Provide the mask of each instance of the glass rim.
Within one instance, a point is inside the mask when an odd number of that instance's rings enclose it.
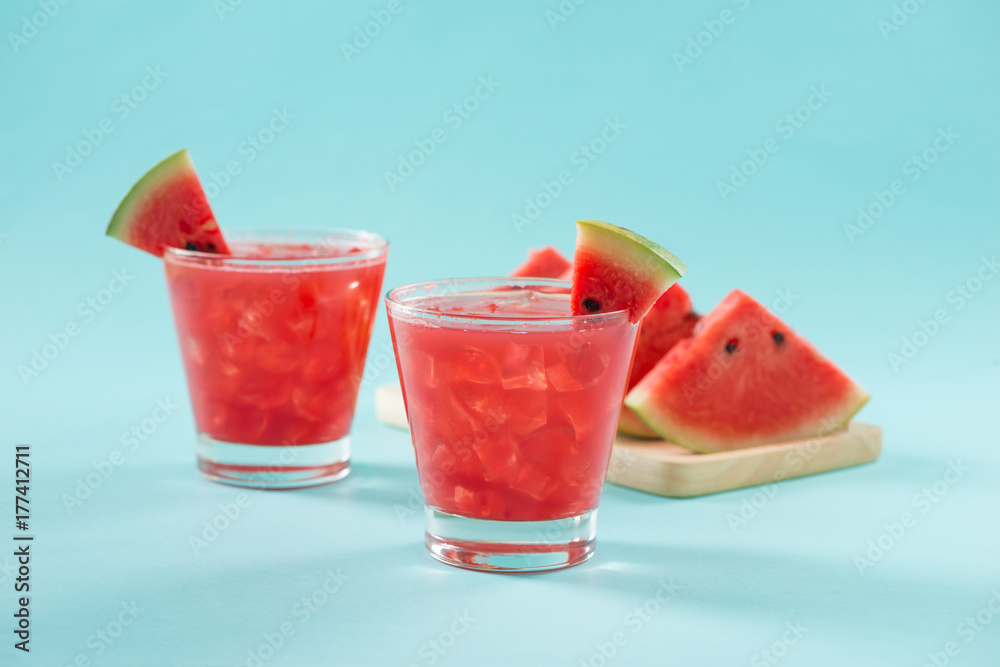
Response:
[[[608,322],[615,323],[620,320],[628,322],[629,310],[620,310],[604,313],[573,315],[558,315],[535,318],[512,315],[485,314],[479,315],[458,314],[423,308],[409,304],[399,298],[400,294],[404,290],[418,292],[422,295],[431,294],[433,290],[445,288],[439,293],[443,296],[459,296],[491,291],[488,286],[509,286],[521,289],[529,289],[533,287],[565,287],[567,295],[572,284],[569,280],[549,278],[519,277],[502,276],[490,277],[460,278],[420,282],[401,285],[388,290],[384,296],[390,316],[393,309],[399,309],[408,315],[434,319],[441,322],[495,324],[506,324],[522,322],[533,325],[577,323],[581,322],[592,323]],[[459,285],[478,285],[485,286],[481,289],[461,289]]]
[[[273,242],[297,242],[315,248],[327,247],[336,248],[358,243],[366,245],[360,252],[344,255],[303,254],[299,256],[265,257],[235,253],[231,254],[222,254],[172,247],[164,247],[163,260],[173,262],[212,265],[271,267],[313,265],[345,264],[377,259],[386,255],[389,247],[389,240],[379,233],[349,228],[331,227],[248,227],[232,229],[225,234],[226,240]]]

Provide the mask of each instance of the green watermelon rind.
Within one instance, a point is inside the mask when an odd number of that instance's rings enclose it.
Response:
[[[603,252],[627,259],[634,259],[637,264],[646,263],[658,276],[664,282],[669,283],[664,290],[681,278],[687,271],[686,265],[672,253],[654,242],[625,228],[606,222],[594,220],[579,220],[577,226],[584,245],[601,248]],[[649,261],[651,253],[662,261]]]
[[[706,454],[719,453],[733,450],[725,448],[702,447],[690,441],[684,436],[680,434],[683,429],[678,429],[668,420],[658,420],[652,409],[647,409],[647,400],[643,393],[635,391],[641,386],[637,385],[626,398],[625,405],[647,426],[664,440],[678,445],[698,454]],[[857,400],[857,406],[841,420],[835,423],[832,427],[823,429],[817,432],[774,442],[762,443],[753,446],[762,446],[798,440],[807,440],[827,436],[848,426],[851,421],[870,399],[870,395],[859,386],[855,385],[858,391],[847,398],[844,404],[849,404]]]
[[[106,231],[106,235],[128,243],[130,227],[137,222],[132,214],[135,204],[144,200],[149,192],[156,190],[164,182],[179,173],[187,171],[194,171],[194,166],[187,149],[183,149],[166,158],[152,168],[136,182],[121,201],[114,213]]]
[[[649,440],[658,440],[662,437],[655,431],[631,409],[624,405],[619,416],[617,432],[633,438]]]

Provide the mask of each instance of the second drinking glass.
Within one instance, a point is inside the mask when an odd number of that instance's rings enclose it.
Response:
[[[594,552],[596,515],[631,362],[637,326],[629,321],[627,311],[585,316],[570,316],[568,281],[499,278],[452,280],[393,288],[385,297],[425,506],[426,544],[433,557],[455,566],[502,571],[527,571],[559,568],[582,562]]]

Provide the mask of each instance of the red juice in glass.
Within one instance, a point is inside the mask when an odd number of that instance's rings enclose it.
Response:
[[[427,516],[427,546],[438,559],[465,567],[522,571],[562,567],[582,561],[592,553],[594,522],[631,362],[636,331],[626,312],[571,317],[568,282],[530,279],[472,279],[408,286],[391,291],[386,300]]]
[[[198,433],[199,466],[208,477],[235,484],[273,488],[311,485],[340,479],[349,472],[349,434],[386,260],[387,244],[380,236],[363,232],[332,230],[328,232],[284,232],[232,234],[229,243],[233,255],[223,256],[170,248],[164,257],[174,316]]]

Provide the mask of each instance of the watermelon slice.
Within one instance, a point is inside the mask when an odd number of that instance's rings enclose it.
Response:
[[[651,318],[652,312],[644,319],[636,346],[634,359],[627,390],[631,390],[676,344],[692,336],[700,317],[693,312],[688,314],[679,325],[656,335],[651,332],[644,337],[643,333],[647,328],[647,320]],[[647,426],[631,409],[623,404],[620,417],[618,430],[625,434],[642,438],[660,438],[658,434]],[[654,331],[655,327],[649,327]]]
[[[700,316],[693,312],[690,297],[678,282],[665,292],[645,316],[642,321],[627,389],[634,387],[676,343],[691,336]],[[618,431],[627,435],[642,438],[659,439],[658,435],[643,422],[628,406],[623,406],[619,420]]]
[[[135,184],[118,206],[107,229],[106,234],[159,257],[167,246],[212,253],[230,254],[187,151],[181,150],[156,165]]]
[[[655,243],[626,229],[600,221],[584,220],[577,222],[577,238],[573,267],[571,295],[571,312],[576,315],[629,310],[630,322],[638,322],[671,285],[675,283],[686,271],[685,265],[671,253]]]
[[[620,413],[617,429],[618,433],[626,435],[634,438],[649,439],[660,439],[660,436],[647,425],[627,406],[623,406]]]
[[[627,395],[624,403],[663,438],[698,452],[715,452],[824,435],[844,426],[868,400],[868,394],[806,341],[755,300],[735,289],[709,314],[702,319],[693,336],[676,344]]]
[[[680,284],[674,284],[659,298],[643,319],[639,334],[628,387],[630,389],[637,384],[676,343],[692,335],[699,316],[693,312],[690,297]]]
[[[555,247],[549,246],[530,250],[528,259],[511,273],[513,277],[560,278],[572,270],[572,263],[561,254]]]

